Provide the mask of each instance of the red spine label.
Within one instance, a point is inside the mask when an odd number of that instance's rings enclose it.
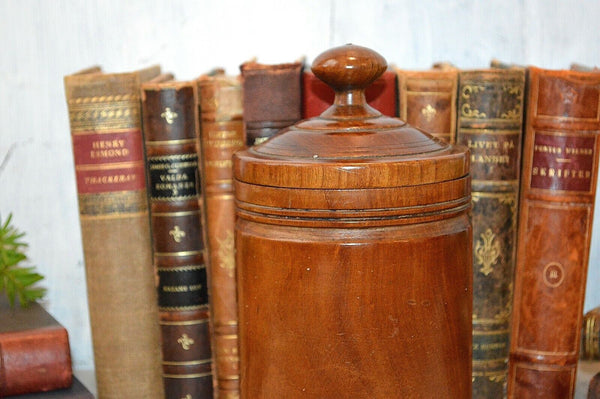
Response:
[[[590,192],[592,185],[592,180],[594,161],[595,136],[570,135],[558,133],[535,132],[531,178],[531,188],[565,191]]]
[[[78,193],[83,194],[103,193],[118,191],[131,191],[142,190],[146,188],[144,158],[142,143],[142,135],[139,129],[107,133],[79,133],[73,136],[73,145],[77,179]]]

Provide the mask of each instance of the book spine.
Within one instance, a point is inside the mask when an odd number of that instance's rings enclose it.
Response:
[[[411,125],[447,142],[454,143],[456,139],[457,108],[457,94],[458,74],[456,70],[407,71],[403,70],[397,70],[398,77],[399,117]]]
[[[310,71],[304,71],[302,75],[302,118],[306,119],[318,116],[333,104],[335,93],[332,88],[319,79]]]
[[[232,175],[232,154],[244,146],[242,111],[242,87],[239,80],[206,77],[198,82],[200,102],[201,128],[201,162],[205,185],[204,195],[206,206],[206,232],[210,269],[210,284],[215,360],[217,397],[223,399],[239,398],[238,312],[237,311],[236,272],[234,250],[234,240],[235,210]]]
[[[158,300],[162,338],[163,378],[166,398],[208,399],[213,397],[211,340],[210,342],[208,285],[203,234],[201,190],[198,155],[199,141],[199,125],[197,111],[197,90],[194,82],[150,83],[142,86],[142,110],[149,185],[150,211],[153,242],[153,258],[158,277]]]
[[[379,111],[384,115],[392,117],[396,117],[399,115],[398,102],[398,78],[396,72],[392,70],[386,70],[381,76],[365,89],[365,97],[368,104]]]
[[[335,93],[333,89],[314,75],[311,71],[304,71],[302,75],[302,118],[304,119],[318,116],[333,104]],[[387,70],[381,76],[365,89],[365,97],[368,104],[379,111],[384,115],[394,117],[398,117],[398,89],[397,76],[395,72],[391,70]]]
[[[473,398],[505,398],[506,389],[509,342],[509,326],[512,302],[513,278],[516,250],[518,196],[520,175],[521,147],[523,132],[523,104],[525,92],[525,75],[523,70],[476,70],[459,72],[457,142],[469,148],[471,153],[473,248],[473,366],[472,370]]]
[[[150,230],[140,112],[140,75],[132,73],[111,75],[72,75],[65,78],[66,94],[70,120],[86,273],[88,300],[98,394],[102,398],[141,397],[150,398],[163,398],[163,389],[160,380],[160,334],[158,324],[158,312],[150,243]]]
[[[243,64],[240,68],[243,79],[243,115],[245,140],[248,146],[259,144],[275,134],[282,129],[291,125],[300,120],[302,116],[301,85],[303,66],[300,62],[296,63],[269,65],[264,65],[251,62]]]
[[[508,398],[542,397],[547,398],[573,398],[579,349],[597,175],[599,148],[598,136],[600,127],[600,74],[568,71],[552,71],[531,67],[529,71],[529,91],[523,160],[518,242],[508,381]]]
[[[18,331],[0,334],[0,397],[59,389],[70,386],[73,378],[72,373],[70,351],[67,331],[62,327],[48,327],[35,331]]]

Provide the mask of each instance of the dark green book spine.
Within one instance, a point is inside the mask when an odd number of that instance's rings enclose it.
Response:
[[[473,382],[473,398],[502,398],[506,395],[507,367],[509,347],[509,324],[513,291],[513,274],[515,265],[518,199],[523,123],[525,76],[523,70],[489,69],[491,70],[460,71],[459,76],[457,142],[469,147],[471,154],[473,243]]]

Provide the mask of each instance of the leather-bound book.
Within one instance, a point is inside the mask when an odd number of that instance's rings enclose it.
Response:
[[[469,148],[471,161],[471,191],[473,234],[473,398],[488,399],[505,397],[508,365],[509,335],[509,325],[512,305],[513,281],[516,253],[517,219],[523,125],[523,116],[525,89],[525,70],[483,69],[479,70],[463,70],[459,71],[457,142]]]
[[[600,307],[597,307],[590,310],[584,314],[581,338],[580,355],[580,359],[587,360],[600,360]]]
[[[157,298],[152,256],[149,215],[141,124],[140,84],[160,74],[160,67],[151,67],[140,71],[111,74],[101,73],[99,69],[92,69],[65,77],[64,82],[70,122],[77,185],[90,317],[98,395],[102,398],[162,398],[164,394],[161,376],[161,358]]]
[[[312,64],[312,72],[336,90],[335,104],[318,117],[300,121],[265,142],[234,154],[234,188],[237,218],[235,232],[239,311],[240,362],[240,391],[242,399],[312,399],[471,398],[472,243],[470,213],[470,186],[468,149],[443,142],[395,118],[385,116],[367,104],[364,89],[388,69],[384,57],[362,46],[344,45],[322,53]]]
[[[74,375],[71,385],[65,388],[62,388],[49,391],[25,394],[21,395],[11,396],[10,399],[94,399],[93,395]]]
[[[210,272],[211,309],[217,397],[223,399],[239,398],[239,366],[237,292],[234,242],[235,210],[232,173],[232,154],[244,147],[243,129],[242,86],[239,77],[232,77],[223,74],[212,76],[202,76],[198,81],[201,124],[201,160],[204,183],[204,193],[206,221],[205,228],[207,238]]]
[[[243,112],[244,132],[246,143],[249,146],[261,143],[282,129],[291,125],[302,118],[302,100],[301,85],[303,66],[303,62],[298,62],[278,64],[264,64],[253,61],[243,63],[240,67],[241,74],[243,81]]]
[[[454,143],[456,138],[457,108],[456,110],[457,98],[458,68],[446,67],[440,67],[422,71],[397,69],[398,79],[399,107],[399,117],[408,123],[450,143]]]
[[[305,70],[302,75],[302,119],[318,116],[333,104],[335,95],[334,90],[325,83],[315,76],[313,72],[309,70]],[[393,117],[398,116],[398,87],[396,74],[393,69],[388,69],[377,79],[365,89],[365,95],[368,104],[379,111],[384,115]]]
[[[559,70],[554,71],[528,67],[529,77],[520,203],[517,259],[515,277],[508,384],[508,397],[517,399],[532,398],[572,398],[574,393],[583,314],[583,308],[597,179],[600,121],[600,73],[594,73]]]
[[[158,300],[162,341],[163,377],[166,398],[208,399],[213,397],[212,360],[209,321],[209,305],[207,272],[204,249],[202,203],[201,199],[202,189],[199,168],[199,122],[197,110],[197,90],[195,81],[166,80],[144,83],[141,87],[143,128],[149,189],[154,264],[158,278]]]
[[[56,320],[37,302],[32,303],[25,307],[12,307],[3,293],[0,297],[0,397],[66,388],[70,386],[73,378],[68,334],[66,329]]]

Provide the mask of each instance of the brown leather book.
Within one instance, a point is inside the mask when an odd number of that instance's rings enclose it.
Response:
[[[243,110],[244,132],[246,144],[250,146],[264,141],[282,129],[291,125],[302,118],[302,100],[301,85],[303,66],[303,62],[299,62],[279,64],[263,64],[253,61],[249,61],[240,66],[243,83]]]
[[[399,107],[399,117],[408,123],[450,143],[454,143],[456,139],[456,126],[457,116],[456,112],[458,73],[458,68],[443,66],[428,70],[413,71],[397,69],[398,79]]]
[[[237,311],[236,272],[234,245],[235,210],[232,175],[232,154],[244,147],[242,110],[242,86],[239,77],[230,77],[223,75],[203,76],[198,81],[201,123],[201,160],[204,184],[204,193],[206,221],[205,228],[207,240],[210,270],[210,287],[217,397],[223,399],[239,398],[238,312]]]
[[[509,325],[511,312],[516,251],[518,201],[523,130],[525,83],[525,69],[484,69],[480,70],[463,70],[459,71],[457,142],[470,148],[471,192],[473,233],[473,399],[503,399],[506,393],[509,341]]]
[[[56,320],[38,303],[34,302],[24,308],[19,306],[11,307],[5,295],[0,295],[0,397],[66,388],[70,386],[73,378],[69,342],[67,330]]]
[[[302,75],[302,118],[305,119],[318,116],[333,104],[335,95],[334,90],[325,83],[319,79],[309,70],[305,70]],[[397,75],[391,68],[385,72],[365,90],[366,99],[368,104],[379,111],[384,115],[395,117],[398,116],[398,94]]]
[[[536,397],[564,399],[574,397],[586,282],[598,168],[600,121],[600,73],[594,73],[559,70],[555,71],[528,67],[529,88],[522,170],[517,259],[515,277],[514,302],[511,326],[511,339],[508,387],[508,397],[518,399]]]
[[[587,360],[600,360],[600,307],[597,307],[590,310],[584,314],[581,338],[580,359]]]
[[[49,391],[25,394],[21,395],[11,396],[10,399],[94,399],[93,394],[75,377],[73,377],[73,382],[69,387],[57,389]]]
[[[160,74],[160,67],[151,67],[137,72],[110,74],[101,73],[98,68],[65,77],[64,82],[70,122],[77,185],[90,317],[98,395],[102,398],[124,398],[128,397],[162,398],[160,337],[155,279],[152,261],[150,227],[141,123],[140,84]]]
[[[197,108],[197,90],[195,81],[177,81],[171,80],[145,82],[141,87],[143,127],[149,190],[154,265],[158,276],[158,300],[162,338],[163,378],[166,398],[183,398],[208,399],[213,397],[212,360],[209,321],[209,302],[202,215],[202,185],[199,168],[199,122]]]

